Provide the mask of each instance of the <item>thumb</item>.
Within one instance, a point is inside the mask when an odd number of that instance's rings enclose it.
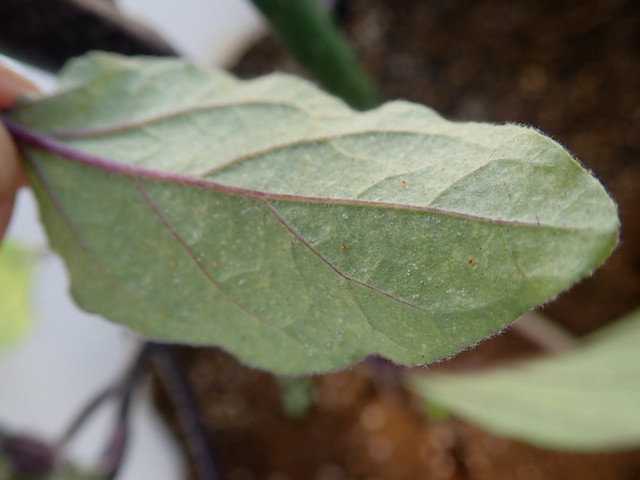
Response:
[[[16,148],[10,136],[0,122],[0,239],[4,235],[12,210],[16,191],[24,181],[18,153]],[[6,67],[0,63],[0,110],[8,107],[16,101],[19,97],[25,93],[37,91],[36,87],[30,82]]]
[[[23,94],[31,92],[37,92],[37,88],[28,80],[12,70],[2,63],[0,61],[0,110],[9,107]]]

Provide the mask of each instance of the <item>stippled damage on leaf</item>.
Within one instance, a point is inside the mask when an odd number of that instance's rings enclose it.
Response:
[[[251,365],[283,373],[303,373],[338,369],[375,352],[403,364],[427,363],[453,353],[503,328],[520,314],[555,295],[595,269],[606,258],[617,241],[617,209],[600,184],[559,145],[529,127],[449,122],[426,107],[396,101],[360,114],[303,81],[279,74],[242,82],[221,71],[204,70],[180,61],[93,54],[73,62],[64,72],[61,92],[11,111],[12,129],[23,145],[33,185],[53,247],[67,260],[74,298],[83,307],[162,341],[220,345]]]

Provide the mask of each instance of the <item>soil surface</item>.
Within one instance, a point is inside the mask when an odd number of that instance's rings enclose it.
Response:
[[[545,308],[545,313],[580,337],[640,306],[640,70],[640,2],[608,0],[592,1],[539,1],[485,0],[479,1],[357,0],[339,3],[344,28],[355,43],[367,69],[377,79],[385,97],[408,99],[429,105],[452,119],[532,124],[567,146],[603,183],[618,203],[623,224],[620,246],[601,269]],[[178,348],[177,353],[191,381],[221,467],[227,480],[409,480],[434,479],[541,480],[545,479],[616,480],[640,479],[640,451],[592,455],[552,452],[494,436],[460,420],[430,421],[423,414],[422,403],[376,369],[363,364],[342,372],[314,377],[311,381],[315,404],[306,415],[296,419],[283,414],[279,389],[270,375],[247,368],[217,349]],[[447,364],[475,368],[500,360],[520,358],[536,351],[511,330],[456,358]],[[269,37],[258,42],[235,69],[240,76],[249,77],[275,70],[300,72],[275,39]],[[171,416],[165,400],[160,396],[158,403]]]

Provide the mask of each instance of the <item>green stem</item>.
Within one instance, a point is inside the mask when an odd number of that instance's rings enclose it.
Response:
[[[539,347],[549,353],[561,353],[570,350],[576,345],[577,341],[573,335],[551,319],[538,312],[528,312],[520,317],[517,321],[513,323],[513,330],[533,344]]]
[[[354,108],[365,110],[377,106],[380,102],[380,97],[370,77],[361,69],[355,53],[330,17],[315,0],[251,0],[269,21],[295,58],[304,68],[316,77],[326,90],[341,97]]]

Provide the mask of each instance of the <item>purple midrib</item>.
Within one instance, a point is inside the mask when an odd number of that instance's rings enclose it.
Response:
[[[129,177],[146,178],[208,189],[222,193],[253,199],[343,205],[388,208],[417,211],[446,215],[482,222],[518,226],[541,226],[530,223],[508,220],[494,219],[432,207],[389,202],[384,202],[356,199],[309,196],[268,192],[252,189],[221,184],[213,181],[187,175],[120,163],[104,157],[72,148],[63,143],[27,128],[3,116],[2,121],[10,133],[20,142],[51,153],[68,160],[101,170]]]

